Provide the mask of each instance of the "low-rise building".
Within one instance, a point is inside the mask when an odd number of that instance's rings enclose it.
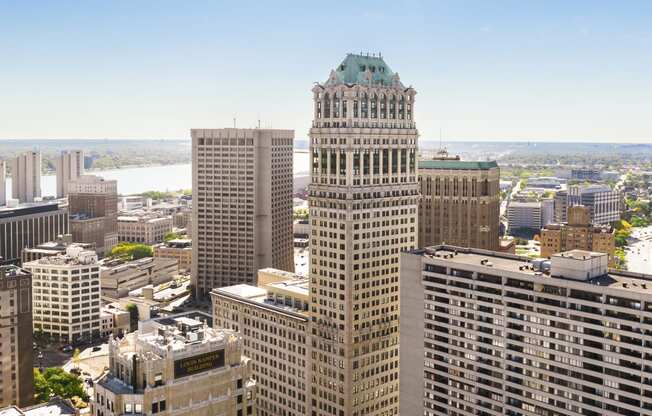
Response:
[[[172,281],[179,272],[178,262],[176,259],[166,258],[147,257],[138,260],[128,261],[112,259],[103,261],[101,269],[101,281],[102,295],[114,298],[118,298],[128,296],[130,291],[152,284],[159,284]]]
[[[259,415],[264,416],[284,415],[289,416],[311,415],[308,397],[310,383],[309,346],[309,298],[308,279],[297,276],[293,273],[270,268],[258,271],[258,286],[243,284],[213,289],[212,293],[214,326],[232,329],[242,334],[245,354],[253,360],[253,375],[258,383],[257,405]]]
[[[139,329],[121,339],[109,339],[109,372],[96,383],[94,396],[91,405],[93,414],[107,416],[131,414],[182,414],[192,416],[238,416],[255,415],[256,383],[252,377],[251,361],[244,355],[242,337],[232,330],[208,327],[209,315],[204,320],[201,313],[175,315],[139,323]]]
[[[541,246],[541,256],[550,258],[553,254],[576,249],[604,253],[608,255],[610,267],[614,265],[615,237],[615,231],[609,226],[604,225],[602,226],[591,224],[590,217],[590,212],[587,207],[579,206],[573,206],[568,208],[567,217],[569,222],[558,224],[550,224],[542,229],[540,242]]]
[[[0,416],[80,416],[80,411],[72,403],[71,401],[55,396],[45,403],[27,407],[21,406],[12,406],[4,408],[0,408]],[[32,371],[31,368],[28,370]]]
[[[89,340],[100,336],[101,323],[100,316],[100,267],[97,254],[93,251],[84,250],[80,247],[69,246],[64,254],[46,257],[24,264],[24,268],[31,272],[33,289],[33,322],[34,330],[40,330],[54,339],[63,342],[76,342],[82,340]]]
[[[153,247],[153,253],[155,258],[166,258],[177,259],[179,270],[190,271],[192,264],[192,239],[173,239],[164,243],[158,244]]]
[[[173,221],[171,216],[157,216],[149,213],[141,215],[117,216],[118,240],[121,242],[133,242],[146,244],[150,245],[162,242],[166,234],[173,230]]]

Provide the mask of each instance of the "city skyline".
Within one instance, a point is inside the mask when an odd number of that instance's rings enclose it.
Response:
[[[581,2],[523,6],[511,1],[498,6],[474,2],[462,5],[454,2],[393,4],[364,2],[346,6],[335,4],[321,10],[317,20],[309,5],[286,3],[270,5],[231,5],[197,3],[179,10],[170,3],[113,3],[101,6],[84,6],[7,4],[0,20],[0,51],[13,64],[1,70],[6,83],[0,110],[5,116],[0,131],[0,138],[188,138],[189,127],[232,127],[234,117],[238,128],[261,127],[295,129],[297,138],[306,138],[312,114],[298,104],[307,99],[306,88],[325,77],[317,68],[332,68],[345,52],[380,52],[391,62],[405,62],[399,75],[420,86],[418,116],[423,139],[438,139],[441,130],[445,141],[486,140],[652,142],[652,128],[645,124],[649,103],[652,34],[645,24],[651,5],[641,2],[628,2],[627,7]]]

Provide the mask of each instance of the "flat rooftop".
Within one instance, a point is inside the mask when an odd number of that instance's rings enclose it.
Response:
[[[575,282],[608,287],[652,295],[652,275],[629,272],[617,271],[610,269],[605,275],[583,281],[561,279],[557,277],[551,277],[548,273],[537,271],[535,267],[522,267],[534,265],[534,261],[527,257],[505,253],[493,252],[486,250],[463,248],[451,246],[435,246],[422,249],[414,250],[410,253],[421,255],[438,260],[444,260],[454,265],[458,264],[462,268],[466,266],[480,266],[489,269],[504,271],[522,274],[545,279],[547,284],[552,284],[552,279]],[[574,250],[566,253],[565,257],[572,256],[577,259],[585,257],[602,256],[602,253],[596,253],[579,250]]]

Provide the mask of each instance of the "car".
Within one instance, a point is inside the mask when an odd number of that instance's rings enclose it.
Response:
[[[61,351],[65,353],[69,353],[73,352],[74,349],[73,348],[71,345],[67,345],[63,347],[62,346]]]

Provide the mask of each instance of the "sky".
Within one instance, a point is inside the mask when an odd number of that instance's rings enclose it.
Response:
[[[403,83],[416,88],[415,119],[422,139],[465,140],[652,142],[652,1],[460,1],[244,1],[89,1],[85,2],[0,0],[0,150],[2,139],[63,138],[185,139],[191,128],[233,127],[255,127],[260,119],[262,127],[294,129],[297,138],[306,138],[312,117],[312,84],[325,81],[349,52],[381,52],[390,68],[399,73]]]

